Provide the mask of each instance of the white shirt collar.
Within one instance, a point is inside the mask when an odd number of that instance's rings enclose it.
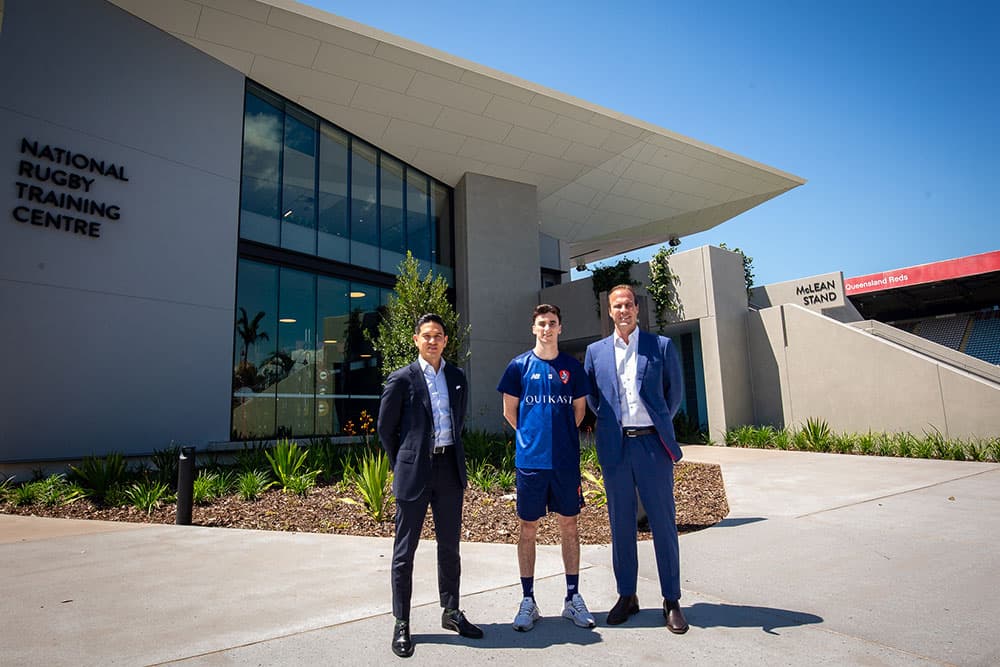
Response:
[[[445,367],[446,363],[443,357],[442,357],[438,371],[435,372],[432,366],[422,357],[418,355],[418,361],[424,374],[427,374],[428,368],[432,374],[436,375],[441,373]]]

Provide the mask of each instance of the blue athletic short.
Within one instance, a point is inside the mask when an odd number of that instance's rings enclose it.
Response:
[[[517,500],[516,507],[518,517],[525,521],[534,521],[540,519],[549,511],[565,516],[577,516],[584,505],[579,469],[564,470],[532,469],[516,468],[516,479]]]

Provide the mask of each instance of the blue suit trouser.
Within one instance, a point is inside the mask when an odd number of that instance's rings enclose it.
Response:
[[[680,600],[679,548],[673,487],[673,463],[656,434],[623,439],[623,459],[618,465],[602,467],[604,478],[612,537],[613,566],[619,595],[632,595],[636,594],[638,569],[637,538],[637,505],[636,488],[646,511],[652,533],[661,593],[666,600]]]

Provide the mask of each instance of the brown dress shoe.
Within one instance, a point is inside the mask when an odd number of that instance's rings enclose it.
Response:
[[[667,627],[673,634],[683,634],[687,632],[689,626],[685,618],[678,601],[668,600],[664,600],[663,611]]]
[[[623,623],[627,620],[629,616],[636,614],[639,610],[638,600],[636,595],[631,595],[627,596],[620,596],[618,600],[608,613],[606,620],[608,625],[618,625]]]

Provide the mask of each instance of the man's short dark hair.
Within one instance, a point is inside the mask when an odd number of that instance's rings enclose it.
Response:
[[[422,326],[427,323],[435,323],[439,325],[446,336],[447,332],[443,319],[438,315],[434,313],[426,313],[418,318],[414,328],[414,334],[418,334]]]
[[[556,315],[558,321],[561,325],[561,314],[560,310],[557,306],[549,304],[539,304],[533,311],[532,321],[533,325],[535,320],[540,315],[551,313]]]

